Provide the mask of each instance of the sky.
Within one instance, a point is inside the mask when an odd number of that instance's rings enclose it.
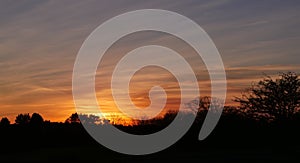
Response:
[[[155,0],[146,2],[135,0],[121,1],[123,0],[105,1],[90,0],[84,1],[75,0],[47,1],[32,0],[24,1],[17,1],[1,0],[0,6],[0,117],[7,117],[13,122],[16,115],[20,113],[39,113],[46,119],[53,121],[63,121],[72,113],[76,112],[73,101],[72,92],[72,71],[77,54],[83,42],[95,28],[107,20],[122,13],[139,9],[163,9],[179,13],[191,19],[197,23],[207,32],[220,52],[225,67],[227,80],[227,105],[236,105],[232,102],[233,96],[240,96],[241,92],[255,82],[262,78],[264,73],[273,76],[277,73],[289,71],[300,72],[299,56],[300,46],[300,1],[283,1],[275,0],[271,1],[259,0],[250,1],[242,0],[205,1],[191,0],[182,1],[170,0]],[[201,58],[196,59],[193,50],[175,37],[163,33],[147,31],[129,35],[117,41],[107,52],[96,75],[96,84],[97,97],[102,99],[98,104],[108,112],[114,111],[113,100],[109,97],[110,91],[109,86],[111,72],[115,63],[127,52],[140,46],[153,43],[168,46],[178,50],[191,64],[196,72],[200,89],[203,95],[209,94],[209,79]],[[135,105],[142,108],[149,105],[148,92],[154,84],[159,84],[166,90],[168,97],[166,108],[174,108],[178,103],[178,85],[170,73],[158,67],[140,69],[132,79],[130,86],[131,97]]]

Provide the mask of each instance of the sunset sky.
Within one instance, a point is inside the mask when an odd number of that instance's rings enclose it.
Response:
[[[293,71],[299,73],[300,69],[300,29],[300,1],[281,1],[277,0],[269,1],[260,0],[256,1],[232,0],[215,1],[209,0],[202,1],[194,0],[177,1],[171,0],[133,1],[111,0],[103,1],[92,0],[82,1],[77,0],[47,1],[34,0],[22,1],[1,0],[0,6],[0,117],[7,117],[13,122],[16,115],[20,113],[39,113],[46,119],[53,121],[64,121],[70,114],[75,112],[72,95],[72,72],[77,53],[86,37],[98,26],[106,20],[128,11],[150,8],[170,10],[183,15],[197,22],[208,34],[214,42],[222,57],[226,72],[228,83],[226,105],[235,105],[231,100],[254,82],[262,78],[264,73],[274,75],[279,72]],[[176,50],[185,57],[195,70],[199,83],[201,95],[209,95],[209,80],[207,72],[201,58],[197,58],[195,52],[180,40],[170,35],[163,33],[147,31],[129,35],[119,40],[106,53],[101,64],[104,68],[98,69],[96,77],[96,86],[97,96],[102,98],[98,104],[106,111],[111,112],[114,107],[113,101],[109,95],[110,76],[115,64],[121,57],[131,50],[143,45],[152,44],[164,45]],[[153,85],[159,84],[166,89],[168,96],[167,108],[175,108],[178,104],[178,85],[174,77],[165,70],[155,67],[140,69],[134,77],[130,86],[131,97],[137,106],[143,108],[149,104],[148,91]]]

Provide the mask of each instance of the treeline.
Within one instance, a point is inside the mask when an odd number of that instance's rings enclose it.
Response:
[[[300,114],[300,80],[298,74],[291,72],[279,74],[278,78],[273,79],[269,76],[267,76],[257,83],[253,85],[244,92],[243,92],[241,97],[236,97],[232,100],[241,104],[237,107],[229,106],[225,106],[223,110],[223,119],[245,121],[255,121],[261,123],[284,123],[290,121],[295,121],[299,120]],[[189,117],[192,114],[196,114],[196,118],[195,123],[198,124],[202,122],[208,111],[215,112],[219,112],[222,106],[221,99],[205,96],[193,100],[186,104],[186,106],[190,111],[184,113],[172,111],[167,112],[163,117],[154,118],[149,120],[133,120],[128,124],[122,123],[123,119],[119,116],[110,117],[110,119],[102,118],[98,116],[73,113],[65,120],[65,124],[83,123],[87,124],[100,125],[112,124],[119,127],[122,126],[144,126],[151,125],[152,127],[156,126],[160,126],[164,127],[171,123],[177,114],[184,120],[185,117]],[[37,113],[31,114],[28,113],[24,114],[19,114],[15,119],[15,125],[41,125],[44,123],[50,123],[50,121],[45,121],[41,115]],[[7,117],[3,117],[0,122],[0,126],[9,126],[10,122]]]
[[[121,158],[117,162],[124,159],[124,156],[110,151],[97,143],[87,132],[83,127],[82,123],[93,125],[97,125],[100,127],[110,124],[128,133],[142,135],[154,133],[163,129],[177,116],[183,121],[190,116],[196,116],[195,122],[184,136],[180,140],[165,151],[150,156],[155,159],[168,158],[175,160],[183,155],[184,159],[193,161],[206,159],[211,160],[220,157],[226,158],[228,160],[242,162],[249,159],[257,161],[270,161],[279,160],[292,162],[299,162],[300,136],[300,114],[299,110],[300,102],[300,81],[298,76],[294,73],[287,73],[285,74],[280,74],[279,78],[273,79],[267,76],[262,80],[245,91],[241,97],[237,97],[232,100],[240,103],[238,107],[230,106],[225,106],[219,122],[211,134],[203,141],[198,141],[198,136],[203,122],[208,111],[218,112],[221,100],[209,97],[201,97],[187,103],[186,106],[191,111],[185,112],[167,112],[163,117],[159,117],[147,120],[134,121],[129,125],[125,125],[115,122],[122,119],[122,117],[115,117],[110,120],[93,115],[83,115],[75,113],[71,114],[64,122],[55,122],[45,121],[41,115],[37,113],[29,114],[19,114],[15,119],[15,123],[11,125],[7,118],[3,117],[0,122],[0,155],[2,159],[9,154],[14,155],[19,152],[19,156],[24,156],[24,152],[31,151],[32,158],[36,158],[40,154],[34,154],[43,149],[45,150],[42,160],[49,160],[50,156],[49,151],[63,153],[62,155],[56,153],[55,158],[67,159],[78,161],[81,155],[83,160],[90,159],[94,161],[99,161],[99,154],[103,158],[110,156],[109,159]],[[12,157],[7,157],[8,161]],[[88,158],[83,156],[91,156]],[[79,151],[76,155],[73,154]]]

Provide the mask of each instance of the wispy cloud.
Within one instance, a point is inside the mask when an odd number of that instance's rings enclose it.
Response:
[[[150,8],[166,9],[180,13],[194,20],[206,30],[216,44],[222,56],[226,69],[228,81],[228,98],[226,102],[230,103],[233,96],[238,95],[242,89],[250,85],[252,81],[256,81],[262,77],[263,72],[272,75],[282,71],[292,71],[299,72],[300,33],[298,29],[300,28],[300,6],[298,1],[239,1],[235,0],[213,1],[207,0],[203,1],[191,0],[183,1],[163,0],[157,0],[145,2],[132,0],[128,1],[119,0],[115,1],[103,0],[73,1],[69,0],[57,1],[43,1],[31,0],[19,2],[5,1],[0,1],[0,111],[0,116],[9,116],[12,120],[17,113],[26,112],[39,112],[47,119],[63,121],[71,112],[75,112],[72,99],[71,85],[73,65],[78,51],[85,38],[99,25],[106,20],[121,13],[137,9]],[[201,60],[190,47],[173,37],[165,34],[150,32],[146,32],[134,35],[130,35],[118,42],[107,54],[101,67],[98,71],[96,83],[98,94],[110,94],[109,84],[111,72],[115,63],[127,52],[139,46],[150,44],[160,44],[176,50],[185,57],[194,69],[199,80],[199,85],[204,94],[209,94],[209,77]],[[149,70],[135,77],[136,85],[136,91],[133,96],[136,100],[146,99],[147,92],[143,89],[137,89],[138,83],[150,87],[156,77],[150,76],[153,71]],[[177,91],[176,83],[170,75],[162,74],[157,81],[166,81],[165,87],[172,93]],[[101,105],[109,109],[112,104],[107,97]],[[175,96],[170,96],[173,102],[179,99]]]

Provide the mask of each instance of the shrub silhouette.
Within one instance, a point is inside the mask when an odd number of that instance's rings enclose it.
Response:
[[[30,124],[33,125],[42,125],[44,121],[44,120],[41,115],[37,113],[33,113],[30,120]]]
[[[17,124],[24,125],[25,124],[29,124],[30,120],[31,117],[30,117],[29,113],[25,114],[20,114],[16,117],[15,122]]]
[[[235,97],[234,101],[239,102],[241,106],[241,109],[245,110],[247,113],[252,115],[257,118],[262,117],[266,117],[273,118],[277,120],[286,120],[292,117],[300,106],[300,79],[295,73],[289,72],[285,73],[279,74],[279,78],[274,80],[269,76],[267,76],[262,80],[257,83],[247,90],[247,92],[243,93],[241,98]]]
[[[9,126],[10,124],[10,122],[7,117],[3,117],[0,122],[0,126]]]

